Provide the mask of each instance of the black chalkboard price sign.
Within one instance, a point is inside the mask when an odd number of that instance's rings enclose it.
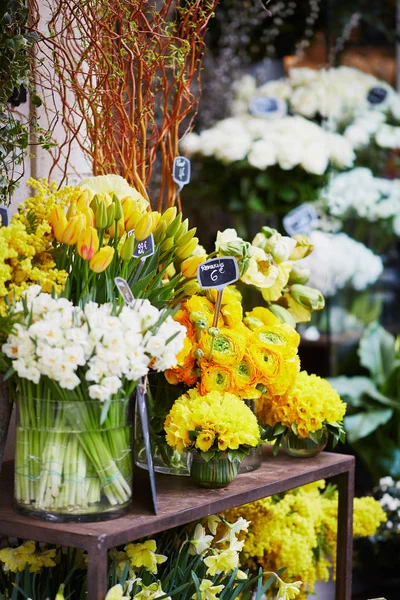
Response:
[[[178,186],[180,190],[186,185],[190,182],[191,174],[191,164],[189,159],[185,157],[179,156],[174,158],[173,171],[172,175],[174,181]]]
[[[249,109],[252,115],[256,117],[266,118],[270,118],[274,117],[281,116],[285,113],[286,109],[286,105],[281,99],[273,97],[255,96],[250,99],[249,104]]]
[[[133,257],[138,258],[146,258],[154,254],[154,241],[153,234],[151,234],[143,240],[138,242],[133,253]]]
[[[199,265],[197,273],[199,284],[204,289],[215,289],[220,290],[238,280],[239,276],[238,264],[235,258],[231,257],[222,257],[220,258],[211,259]]]
[[[387,96],[387,92],[384,88],[378,87],[374,87],[368,92],[367,99],[370,103],[375,105],[380,104],[385,100]]]
[[[1,221],[0,226],[8,226],[9,224],[9,217],[8,208],[6,207],[0,207],[0,215]]]

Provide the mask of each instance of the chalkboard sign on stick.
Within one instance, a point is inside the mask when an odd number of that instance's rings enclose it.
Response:
[[[292,236],[298,234],[304,234],[306,235],[310,233],[313,227],[314,222],[318,221],[318,214],[314,207],[310,204],[305,203],[297,207],[288,213],[283,219],[283,225],[288,235]]]
[[[367,99],[370,103],[375,105],[380,104],[385,101],[385,100],[387,96],[387,92],[388,91],[383,88],[379,87],[374,87],[368,92]]]
[[[198,279],[200,287],[204,289],[215,289],[219,290],[237,281],[239,277],[238,263],[234,257],[222,257],[211,259],[199,265],[197,272]]]
[[[134,298],[133,294],[126,280],[121,277],[116,277],[114,280],[118,290],[124,301],[127,305],[129,305],[133,303],[135,299]]]
[[[178,186],[180,192],[183,188],[185,184],[186,185],[190,182],[191,174],[191,164],[189,159],[185,157],[179,156],[174,159],[172,176],[174,181]]]
[[[146,395],[147,381],[141,378],[136,389],[136,399],[138,411],[140,417],[144,442],[150,482],[151,492],[154,512],[157,516],[158,509],[157,504],[157,496],[156,487],[154,466],[151,445],[150,433]]]
[[[133,253],[133,256],[137,258],[146,258],[153,255],[155,251],[153,234],[150,234],[147,238],[137,243],[137,244]]]
[[[0,225],[3,226],[8,226],[9,224],[9,215],[8,208],[6,207],[0,207],[0,215],[1,221]]]
[[[249,104],[249,110],[253,116],[268,119],[280,117],[286,114],[286,103],[279,98],[262,96],[255,96],[250,99]]]

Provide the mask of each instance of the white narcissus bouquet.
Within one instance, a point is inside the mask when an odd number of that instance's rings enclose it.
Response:
[[[2,349],[10,364],[6,377],[14,379],[20,398],[20,421],[17,435],[16,476],[17,501],[34,505],[39,509],[62,509],[69,505],[72,510],[98,500],[104,494],[111,505],[123,504],[130,499],[130,449],[129,428],[124,427],[128,401],[140,379],[152,369],[162,371],[176,365],[176,356],[183,347],[185,328],[173,320],[168,311],[160,311],[147,300],[136,300],[132,306],[116,306],[110,303],[99,305],[91,301],[81,308],[62,298],[56,298],[41,292],[40,286],[32,286],[10,310],[10,315],[20,316]],[[77,484],[77,477],[81,483],[87,480],[89,488]]]

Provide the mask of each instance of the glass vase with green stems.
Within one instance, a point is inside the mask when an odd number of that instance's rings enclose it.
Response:
[[[18,380],[15,476],[15,506],[19,512],[47,520],[79,520],[90,521],[117,517],[126,510],[130,503],[132,494],[132,459],[131,444],[132,436],[131,399],[136,383],[131,381],[124,393],[103,404],[99,401],[90,399],[84,382],[73,391],[64,390],[54,381],[43,377],[38,385],[24,379]]]

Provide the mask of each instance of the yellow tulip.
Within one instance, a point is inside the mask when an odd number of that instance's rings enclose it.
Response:
[[[152,217],[152,232],[154,232],[156,228],[157,227],[161,217],[161,214],[157,211],[153,211],[150,213]]]
[[[100,192],[102,193],[97,193],[96,195],[99,201],[104,201],[106,206],[107,207],[111,205],[112,204],[112,200],[110,195],[106,192]]]
[[[81,234],[86,227],[86,218],[84,214],[79,214],[71,218],[66,227],[63,234],[62,239],[63,243],[70,245],[75,245],[77,242]]]
[[[170,225],[175,218],[177,214],[177,208],[175,207],[170,207],[162,214],[161,219],[160,219],[162,223],[166,224],[167,228]]]
[[[92,195],[88,189],[84,189],[77,199],[76,201],[78,210],[82,211],[86,208],[89,207],[92,197]]]
[[[138,211],[137,202],[131,197],[127,196],[121,200],[121,204],[123,213],[123,218],[125,223],[127,222],[135,211],[137,211],[139,215],[141,214],[139,210]]]
[[[184,260],[192,255],[197,246],[199,241],[197,237],[194,237],[189,243],[184,246],[177,248],[176,255],[179,259]]]
[[[153,221],[151,213],[145,213],[140,219],[137,224],[135,228],[135,236],[137,241],[141,241],[145,239],[149,236],[152,231],[152,227]]]
[[[125,231],[128,232],[132,230],[135,230],[137,224],[142,217],[142,213],[138,210],[134,210],[125,221]]]
[[[114,254],[114,249],[110,246],[105,246],[94,254],[90,261],[90,266],[91,270],[97,273],[100,273],[107,269],[107,267],[111,264]]]
[[[69,220],[77,214],[76,201],[74,200],[73,199],[70,203],[70,204],[67,211],[67,220]]]
[[[51,212],[49,218],[49,222],[52,228],[55,239],[60,243],[62,242],[62,238],[66,227],[67,227],[68,222],[65,214],[61,207],[55,206]]]
[[[127,261],[131,260],[134,251],[135,245],[135,238],[134,234],[132,235],[127,237],[120,251],[120,256],[122,260]]]
[[[95,223],[95,218],[93,210],[88,206],[84,208],[83,208],[81,212],[86,218],[86,223],[88,227],[94,227]]]
[[[78,240],[77,245],[77,251],[80,256],[85,260],[90,260],[98,250],[99,246],[99,240],[96,228],[89,227],[83,231]]]
[[[189,279],[196,276],[197,270],[199,265],[204,262],[208,258],[205,256],[193,256],[188,258],[183,261],[180,267],[181,272],[184,277]]]
[[[120,238],[124,234],[125,230],[124,224],[122,219],[121,218],[118,222],[118,237]],[[115,237],[116,228],[115,227],[115,220],[112,225],[109,227],[108,232],[111,237]]]

